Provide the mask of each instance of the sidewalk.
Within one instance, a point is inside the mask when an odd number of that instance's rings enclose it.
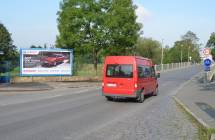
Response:
[[[194,115],[199,122],[203,125],[208,128],[215,128],[215,83],[211,83],[206,85],[202,82],[202,74],[198,75],[193,78],[176,94],[175,99],[183,105]]]
[[[0,84],[0,93],[15,92],[19,92],[36,91],[42,91],[55,89],[66,88],[75,88],[88,87],[92,87],[97,86],[95,87],[101,86],[101,83],[99,82],[28,82],[30,83],[25,83],[7,84]]]
[[[44,83],[34,82],[32,83],[25,83],[9,84],[0,84],[0,92],[5,92],[3,93],[10,92],[18,92],[33,91],[42,91],[49,90],[53,89],[53,87],[49,85]]]

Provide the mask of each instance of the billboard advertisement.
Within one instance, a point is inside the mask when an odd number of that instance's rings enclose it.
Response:
[[[20,72],[21,76],[55,76],[72,75],[73,57],[73,52],[72,50],[58,49],[21,49],[20,52]]]

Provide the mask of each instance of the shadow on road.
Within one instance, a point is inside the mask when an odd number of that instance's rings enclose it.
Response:
[[[126,103],[138,103],[136,99],[134,98],[126,98],[120,97],[122,98],[115,98],[112,100],[110,101],[113,102]],[[145,95],[145,100],[147,100],[153,97],[156,97],[152,95]]]

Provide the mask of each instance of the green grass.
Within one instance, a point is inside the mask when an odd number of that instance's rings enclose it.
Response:
[[[195,119],[197,118],[195,118],[188,112],[179,104],[176,102],[180,110],[182,110],[182,111],[188,118],[198,129],[198,136],[199,140],[210,140],[211,135],[215,133],[215,128],[209,128],[209,129],[205,127],[200,123],[199,124],[198,120]]]
[[[19,76],[20,74],[20,67],[17,67],[13,69],[10,73],[11,76]]]
[[[74,76],[92,77],[98,76],[102,76],[103,72],[103,64],[98,64],[97,74],[96,71],[94,69],[93,64],[81,64],[83,65],[79,65],[78,68],[77,67],[74,73]],[[7,75],[14,76],[19,76],[20,74],[20,67],[18,67],[14,68],[11,72],[4,73],[0,73],[1,76],[9,76]]]
[[[77,69],[76,70],[74,75],[77,76],[92,77],[97,76],[101,76],[103,72],[103,64],[98,64],[97,74],[96,71],[94,69],[93,64],[85,64],[83,65]]]

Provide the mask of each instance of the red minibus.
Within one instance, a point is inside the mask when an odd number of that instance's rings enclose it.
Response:
[[[136,56],[107,56],[105,60],[104,67],[104,71],[102,87],[102,94],[109,100],[120,97],[132,98],[136,98],[138,102],[142,103],[144,100],[144,96],[148,94],[157,95],[158,93],[158,83],[156,79],[160,77],[160,73],[156,74],[155,70],[154,65],[150,59]]]

